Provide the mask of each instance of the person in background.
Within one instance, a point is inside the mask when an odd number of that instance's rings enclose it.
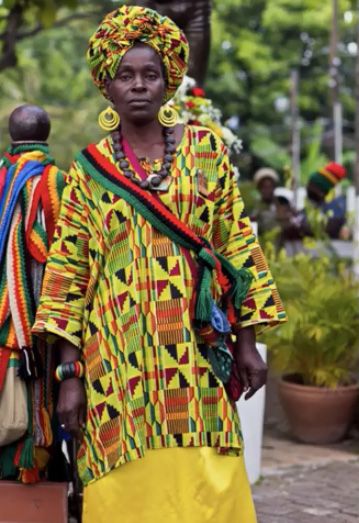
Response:
[[[181,124],[168,101],[173,97],[187,70],[189,48],[185,36],[172,20],[148,8],[125,5],[108,14],[90,39],[87,58],[94,82],[111,105],[101,113],[99,122],[107,133],[99,143],[90,145],[76,156],[63,197],[60,216],[45,273],[42,295],[33,332],[57,341],[54,348],[62,360],[55,372],[60,385],[57,410],[63,429],[82,438],[78,453],[78,470],[84,485],[83,523],[118,522],[217,523],[255,523],[256,517],[243,460],[241,431],[235,400],[243,389],[248,400],[266,381],[266,367],[255,346],[255,330],[285,321],[285,313],[264,256],[251,228],[228,156],[228,150],[209,128]],[[233,347],[226,336],[233,331]]]
[[[287,240],[290,239],[291,231],[294,230],[294,239],[297,239],[298,218],[298,214],[295,207],[295,200],[293,191],[285,187],[277,187],[274,192],[276,211],[276,219],[279,227],[278,236],[276,239],[276,244],[278,250],[285,246],[287,251],[293,253],[294,251],[293,246],[300,250],[301,247],[297,245],[288,247]]]
[[[342,165],[332,162],[311,174],[306,187],[308,200],[305,208],[299,211],[294,219],[287,225],[283,231],[283,237],[287,240],[302,240],[305,236],[314,236],[313,227],[310,222],[310,216],[313,210],[318,211],[325,222],[325,233],[332,239],[349,239],[350,232],[346,224],[346,199],[344,195],[341,195],[328,200],[328,194],[346,177],[346,170]]]
[[[340,195],[327,201],[328,194],[346,177],[346,169],[341,165],[335,162],[331,162],[312,174],[309,179],[307,185],[307,196],[311,204],[318,208],[322,214],[327,217],[326,231],[330,238],[335,239],[341,238],[343,234],[346,235],[346,200],[345,195]]]
[[[0,162],[0,478],[18,478],[25,483],[35,482],[44,476],[52,439],[51,423],[52,407],[51,385],[53,372],[51,368],[50,353],[45,350],[44,343],[34,339],[31,333],[42,284],[43,272],[60,208],[60,199],[65,182],[64,173],[58,169],[49,153],[47,141],[50,131],[50,119],[46,111],[39,106],[26,104],[16,108],[9,117],[9,131],[11,142]],[[10,427],[7,420],[12,417],[14,426]],[[23,401],[26,406],[23,412],[20,407]]]
[[[294,199],[294,195],[293,191],[285,187],[276,187],[274,193],[274,197],[276,209],[276,219],[282,230],[288,223],[292,223],[292,222],[296,215]]]
[[[260,198],[250,218],[258,224],[258,234],[260,235],[273,229],[278,226],[276,214],[276,208],[274,195],[274,191],[279,182],[279,177],[276,171],[269,167],[265,167],[256,171],[254,178],[254,182],[259,193]]]

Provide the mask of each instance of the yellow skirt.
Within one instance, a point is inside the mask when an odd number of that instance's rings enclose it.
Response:
[[[84,500],[83,523],[249,523],[257,522],[249,484],[242,457],[218,455],[214,448],[204,447],[202,448],[178,448],[154,450],[147,451],[144,458],[121,466],[84,489]]]

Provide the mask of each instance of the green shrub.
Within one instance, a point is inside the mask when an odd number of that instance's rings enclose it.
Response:
[[[345,264],[334,266],[329,257],[312,258],[304,253],[288,259],[282,252],[271,266],[288,315],[288,322],[279,328],[265,334],[265,341],[269,348],[271,361],[275,369],[282,373],[298,375],[303,384],[333,388],[342,384],[350,384],[353,380],[353,375],[358,369],[359,343],[359,288]]]

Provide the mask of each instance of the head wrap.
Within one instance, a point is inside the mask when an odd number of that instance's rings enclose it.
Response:
[[[166,73],[166,89],[165,100],[169,100],[175,93],[187,71],[189,48],[187,40],[184,34],[171,19],[158,13],[151,9],[138,6],[123,6],[105,16],[96,31],[90,39],[87,54],[87,59],[94,82],[99,88],[104,96],[107,97],[105,86],[105,78],[113,79],[124,55],[137,42],[147,44],[158,53],[163,63]]]
[[[264,167],[257,170],[254,176],[254,183],[255,183],[257,187],[261,181],[266,178],[267,178],[271,179],[274,183],[275,184],[279,183],[279,177],[275,170],[268,167]]]
[[[316,172],[312,173],[309,179],[309,184],[314,185],[322,191],[324,195],[325,195],[346,176],[346,170],[342,165],[332,162],[320,169]]]

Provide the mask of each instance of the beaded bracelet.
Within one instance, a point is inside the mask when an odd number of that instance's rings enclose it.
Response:
[[[84,367],[82,361],[75,361],[73,362],[68,362],[58,365],[55,371],[55,379],[59,382],[75,377],[80,378],[84,377]]]

